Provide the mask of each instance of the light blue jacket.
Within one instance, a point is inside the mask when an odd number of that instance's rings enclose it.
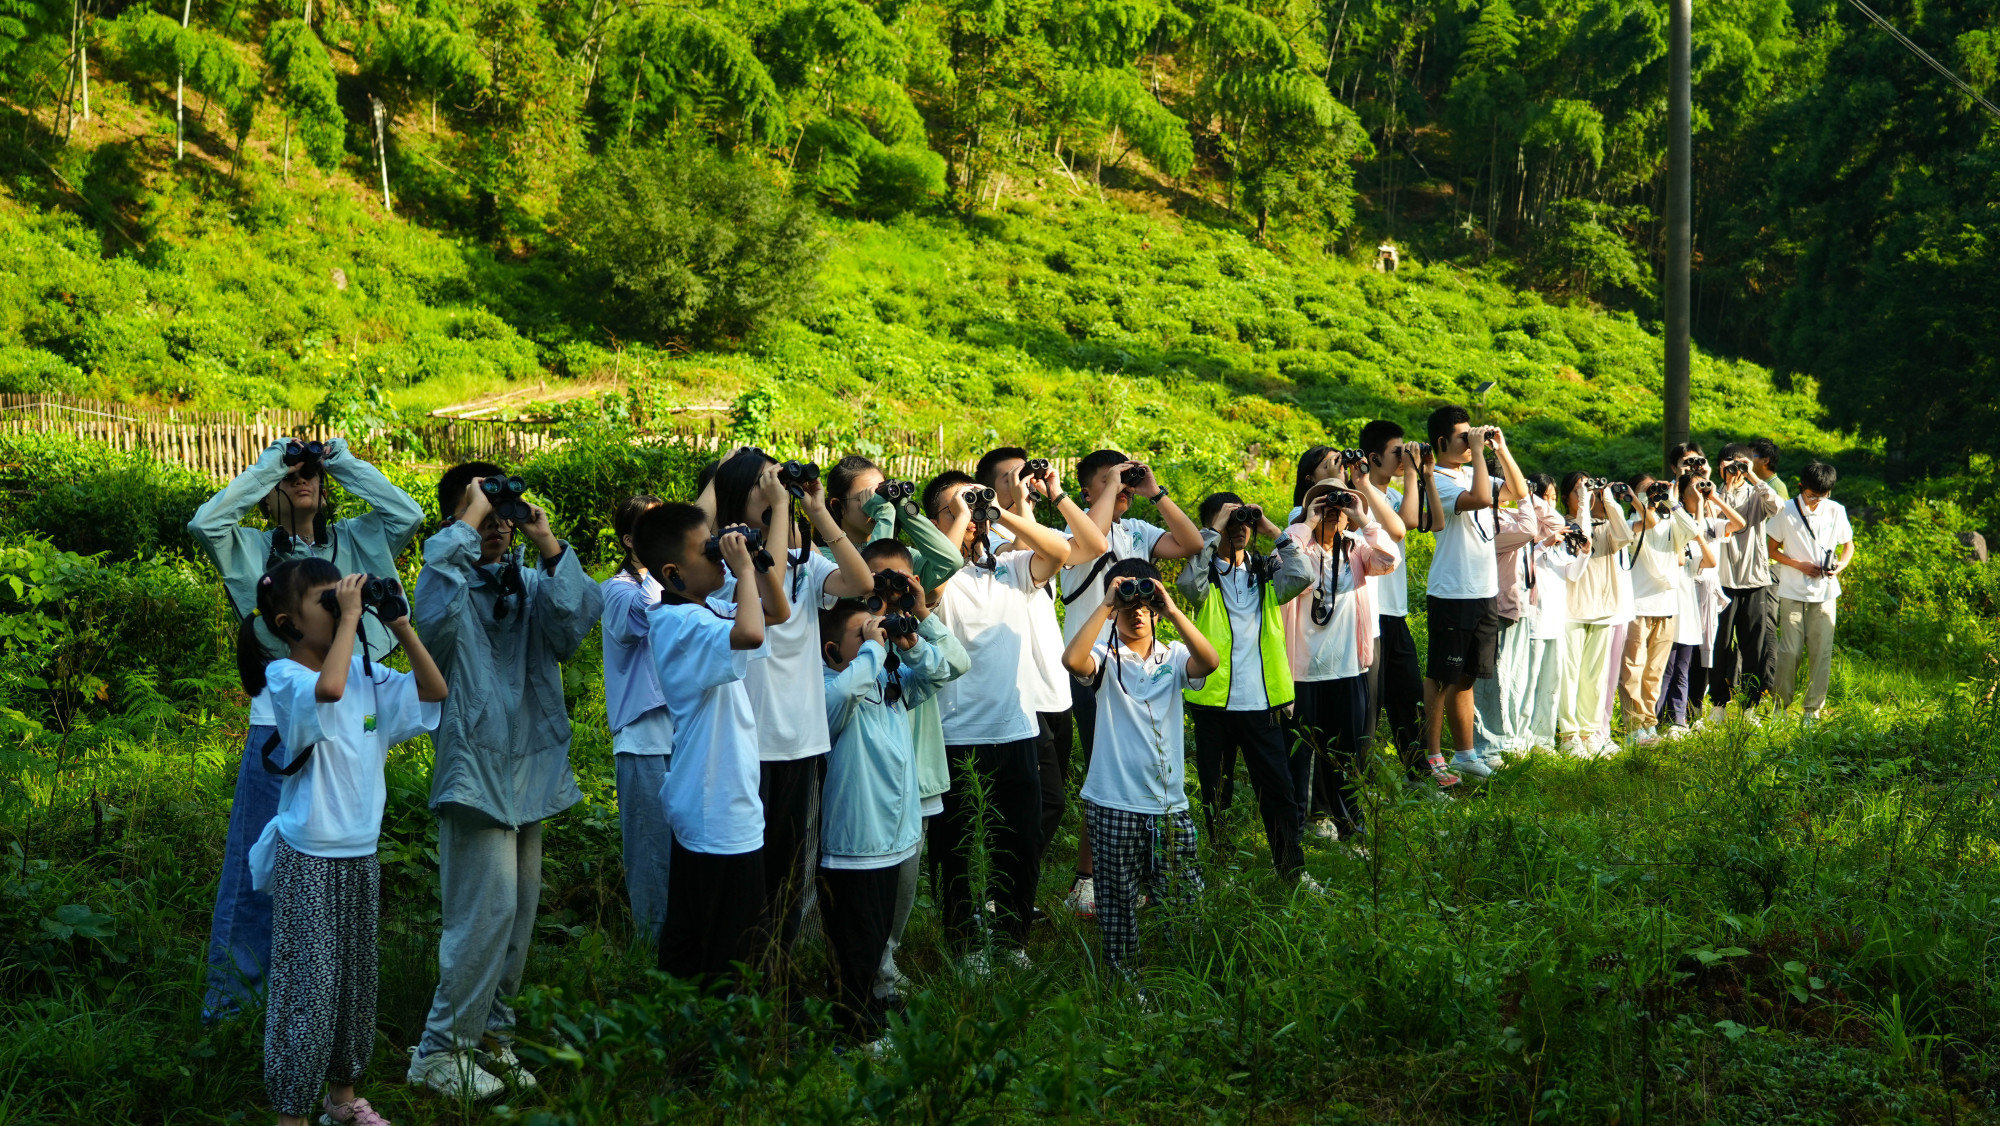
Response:
[[[271,563],[294,557],[316,556],[331,560],[346,574],[365,573],[387,578],[397,578],[396,556],[409,544],[424,517],[418,505],[374,467],[350,453],[345,439],[336,436],[325,443],[324,468],[342,487],[370,505],[370,512],[330,523],[326,545],[293,542],[289,552],[274,553],[274,528],[245,527],[240,521],[293,470],[282,461],[288,439],[275,440],[253,464],[198,509],[186,527],[200,541],[220,571],[230,602],[240,619],[256,609],[256,584]],[[397,648],[394,637],[371,615],[364,615],[360,629],[371,656],[378,659]],[[289,649],[260,622],[257,635],[275,655]]]
[[[921,624],[917,643],[907,650],[896,650],[900,666],[892,675],[883,671],[888,650],[881,643],[866,641],[855,659],[845,670],[824,669],[828,724],[833,743],[822,793],[821,850],[825,857],[854,859],[889,858],[916,848],[922,827],[918,763],[909,709],[931,698],[939,687],[961,673],[952,669],[941,647],[923,636],[935,618]],[[884,689],[893,674],[903,693],[895,704],[883,703]]]
[[[504,564],[480,567],[480,536],[475,528],[455,520],[426,541],[413,612],[418,629],[447,681],[449,694],[436,732],[430,803],[433,809],[448,803],[476,810],[513,829],[552,816],[581,800],[568,759],[571,737],[560,663],[572,657],[600,616],[603,596],[567,545],[556,559],[520,569],[526,597],[510,596],[507,616],[496,619],[494,609]]]

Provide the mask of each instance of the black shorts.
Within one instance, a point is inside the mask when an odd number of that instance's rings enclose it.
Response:
[[[1428,653],[1426,676],[1439,684],[1448,686],[1496,676],[1497,644],[1502,625],[1495,598],[1451,599],[1427,597]]]

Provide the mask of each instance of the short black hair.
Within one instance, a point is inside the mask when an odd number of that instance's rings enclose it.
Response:
[[[872,566],[880,561],[890,560],[899,561],[914,569],[914,557],[908,546],[895,539],[886,537],[869,542],[859,551],[864,562]]]
[[[1208,527],[1225,504],[1233,503],[1239,505],[1245,503],[1238,494],[1228,491],[1223,491],[1210,494],[1201,501],[1198,511],[1198,522],[1201,527]]]
[[[839,639],[847,623],[857,615],[869,615],[869,610],[862,601],[850,598],[836,599],[832,605],[820,611],[818,618],[820,636],[822,640],[822,658],[824,654],[824,644]]]
[[[1754,457],[1767,461],[1771,469],[1775,470],[1779,464],[1780,450],[1776,443],[1770,438],[1757,438],[1747,444]]]
[[[1643,492],[1646,483],[1658,480],[1657,476],[1649,472],[1642,471],[1632,475],[1626,479],[1626,485],[1636,493]]]
[[[1361,430],[1359,436],[1359,447],[1363,452],[1373,455],[1383,454],[1391,440],[1405,437],[1405,429],[1393,420],[1377,419],[1366,424]]]
[[[437,489],[440,519],[448,520],[456,514],[464,490],[472,479],[507,475],[502,467],[489,462],[473,461],[452,466],[441,476]]]
[[[1459,423],[1471,423],[1471,415],[1464,407],[1454,404],[1449,404],[1438,408],[1429,415],[1426,430],[1429,442],[1434,446],[1442,445],[1444,439],[1453,432]]]
[[[1124,453],[1115,449],[1101,449],[1089,453],[1079,460],[1075,468],[1078,491],[1087,493],[1091,482],[1104,468],[1132,460]]]
[[[1671,471],[1677,474],[1688,455],[1705,456],[1705,452],[1698,441],[1691,440],[1676,444],[1670,449],[1666,463],[1666,467]]]
[[[1718,459],[1725,462],[1738,457],[1747,457],[1751,452],[1751,448],[1748,444],[1740,442],[1733,442],[1723,446],[1720,451]]]
[[[1837,483],[1838,477],[1837,469],[1831,464],[1821,461],[1813,461],[1807,465],[1800,477],[1800,489],[1822,494],[1830,493]]]
[[[940,498],[946,490],[956,486],[979,484],[974,477],[959,470],[946,470],[936,475],[926,484],[923,494],[923,505],[925,513],[934,521],[939,517],[941,511]]]
[[[1531,495],[1539,497],[1556,486],[1555,478],[1546,473],[1537,473],[1526,477],[1525,482]]]
[[[642,565],[657,578],[666,563],[684,564],[686,545],[691,531],[707,528],[708,516],[698,505],[679,502],[666,502],[647,510],[638,517],[633,527],[634,553]]]
[[[996,484],[997,466],[1000,462],[1013,459],[1028,460],[1027,450],[1020,447],[999,447],[989,451],[980,458],[975,468],[974,477],[981,486],[992,487]]]

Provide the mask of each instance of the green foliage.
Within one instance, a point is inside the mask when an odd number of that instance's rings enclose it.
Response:
[[[225,35],[197,26],[184,27],[169,17],[145,8],[132,8],[111,23],[110,38],[124,65],[137,69],[156,81],[182,75],[190,87],[215,99],[224,107],[239,142],[250,128],[255,109],[259,77]]]
[[[570,245],[570,275],[580,291],[601,294],[600,315],[632,335],[651,340],[743,336],[764,322],[794,312],[807,298],[824,249],[810,208],[787,200],[748,161],[726,158],[704,146],[685,144],[615,150],[592,164],[566,193],[563,232]]]
[[[629,141],[636,126],[642,140],[707,126],[738,142],[770,142],[785,134],[784,99],[750,43],[713,13],[686,7],[648,6],[618,20],[609,33],[605,57],[604,104],[624,108],[618,136]]]
[[[622,552],[610,530],[614,510],[633,494],[649,493],[665,498],[692,498],[697,474],[711,454],[684,446],[640,442],[620,427],[588,431],[559,450],[533,458],[517,468],[537,502],[550,511],[553,530],[574,547],[585,565],[601,569],[622,559]]]
[[[1650,223],[1653,215],[1644,207],[1617,208],[1584,200],[1563,200],[1550,208],[1547,224],[1536,233],[1531,261],[1541,285],[1554,291],[1587,294],[1613,288],[1644,293],[1652,290],[1652,274],[1649,262],[1637,256],[1627,232],[1641,229]]]
[[[302,20],[288,19],[274,22],[266,37],[263,50],[273,86],[288,118],[295,124],[313,161],[322,168],[333,168],[340,159],[344,144],[345,120],[341,112],[332,61],[316,33]]]
[[[212,483],[177,463],[158,460],[146,453],[124,454],[93,442],[80,442],[64,437],[25,434],[0,437],[0,478],[17,491],[0,503],[0,525],[15,532],[46,537],[62,549],[85,555],[109,554],[115,561],[167,552],[194,557],[199,550],[184,525],[213,491]]]

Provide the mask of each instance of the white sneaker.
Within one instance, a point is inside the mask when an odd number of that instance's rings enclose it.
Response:
[[[960,961],[959,968],[967,976],[979,979],[990,977],[992,970],[991,962],[984,950],[974,950],[963,956]]]
[[[1003,955],[1004,960],[1015,969],[1021,971],[1031,970],[1033,966],[1032,960],[1024,949],[1018,948],[1009,948]]]
[[[503,1082],[479,1066],[472,1051],[446,1051],[420,1056],[415,1046],[410,1051],[411,1062],[406,1075],[406,1083],[424,1086],[448,1098],[482,1101],[503,1094],[506,1088]]]
[[[538,1079],[522,1064],[509,1043],[489,1039],[479,1061],[489,1070],[504,1081],[524,1090],[530,1090],[538,1087]]]
[[[1078,917],[1090,918],[1095,916],[1094,878],[1087,876],[1078,877],[1070,892],[1064,901],[1064,906]]]
[[[1475,781],[1483,781],[1491,777],[1493,771],[1479,755],[1470,751],[1457,751],[1449,763],[1452,771]]]
[[[1314,822],[1310,829],[1313,835],[1328,841],[1337,841],[1340,833],[1331,818],[1321,817]]]

